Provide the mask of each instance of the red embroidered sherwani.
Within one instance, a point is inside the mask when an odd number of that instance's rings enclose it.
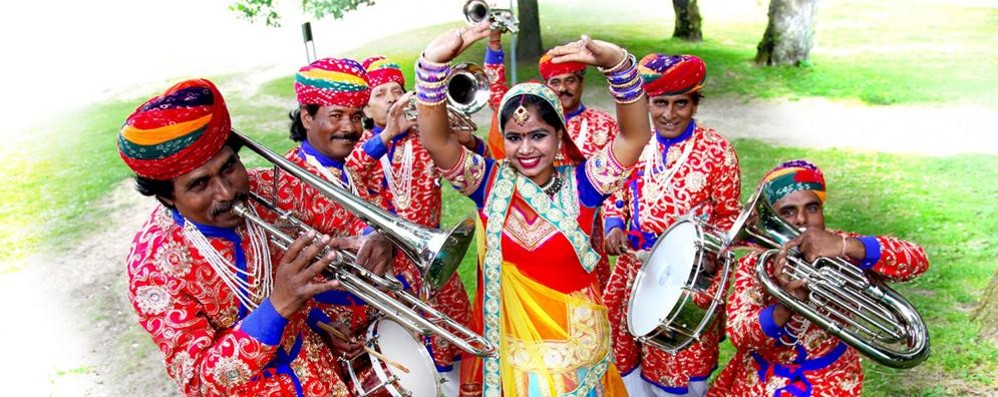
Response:
[[[586,107],[580,103],[580,107],[575,112],[566,114],[566,129],[570,136],[585,158],[589,158],[613,140],[620,132],[614,117],[603,111]],[[509,88],[506,81],[503,59],[504,53],[500,51],[495,51],[487,49],[484,67],[490,82],[490,94],[489,105],[497,114],[500,101]]]
[[[380,136],[382,128],[375,126],[373,130],[366,130],[360,140],[365,143],[351,153],[348,164],[356,164],[360,173],[366,175],[377,174],[377,185],[370,188],[378,189],[385,199],[388,208],[403,218],[424,227],[439,228],[441,216],[441,196],[440,175],[416,131],[411,130],[398,135],[386,146]],[[471,315],[468,295],[459,276],[455,273],[436,293],[429,303],[435,308],[464,325],[468,324]],[[441,338],[431,337],[431,349],[436,365],[441,372],[451,371],[453,362],[461,355],[461,350]],[[403,254],[396,257],[395,266],[397,273],[403,274],[410,285],[417,291],[421,288],[422,282],[421,272]],[[386,163],[390,165],[393,177],[388,178],[383,167]],[[412,159],[407,165],[404,156],[411,149]],[[407,186],[404,180],[407,172],[412,176]],[[484,150],[485,144],[479,141],[478,148]]]
[[[338,374],[332,353],[306,324],[306,318],[317,303],[306,304],[288,320],[283,320],[266,298],[258,303],[261,307],[251,311],[244,307],[203,256],[184,236],[181,217],[162,207],[157,207],[135,237],[127,262],[129,281],[129,297],[139,317],[139,322],[164,354],[167,372],[178,384],[184,395],[310,396],[344,395],[348,393]],[[317,196],[312,188],[282,179],[279,188],[279,207],[292,210],[306,222],[325,232],[333,231],[345,224],[337,220],[337,206]],[[247,237],[245,225],[234,229],[200,227],[207,240],[225,260],[238,265],[239,252],[244,259],[242,267],[253,266],[257,254]],[[254,170],[249,172],[251,190],[270,198],[273,175],[269,170]],[[275,271],[284,252],[271,244],[272,263]],[[265,209],[257,208],[258,213],[266,219],[272,219]],[[249,278],[248,282],[255,285],[261,281]]]
[[[776,299],[767,293],[756,278],[755,269],[759,252],[754,252],[741,259],[735,278],[735,286],[727,307],[727,332],[737,352],[709,389],[708,396],[861,396],[863,375],[856,350],[795,313],[784,327],[777,327],[772,317]],[[925,251],[915,244],[890,237],[861,237],[854,234],[836,233],[860,239],[866,248],[866,257],[858,266],[893,281],[906,281],[924,272],[929,267]],[[796,340],[787,333],[788,328],[803,329]]]
[[[681,136],[669,139],[655,134],[633,171],[631,180],[604,204],[607,231],[621,227],[628,235],[630,250],[649,250],[658,236],[672,225],[680,215],[692,214],[724,230],[729,228],[739,213],[740,179],[737,156],[731,144],[712,129],[703,128],[691,120],[690,127]],[[627,307],[634,279],[642,263],[633,255],[627,254],[619,257],[604,295],[612,327],[616,363],[624,375],[628,374],[640,365],[642,378],[671,393],[684,394],[689,381],[706,380],[717,365],[719,340],[723,334],[723,322],[716,322],[705,332],[701,340],[674,355],[646,345],[640,345],[627,330]],[[650,180],[645,168],[654,152],[664,153],[665,167],[655,174],[675,171],[671,178],[664,181],[664,185],[649,190],[662,192],[660,197],[647,196],[643,190]]]

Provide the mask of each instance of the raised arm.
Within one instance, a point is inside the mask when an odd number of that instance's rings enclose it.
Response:
[[[571,62],[580,62],[599,67],[610,83],[611,93],[615,99],[617,120],[620,132],[617,138],[613,140],[612,149],[613,155],[622,166],[629,167],[636,163],[644,147],[651,138],[651,130],[648,119],[648,109],[640,79],[635,58],[625,50],[614,44],[598,40],[594,40],[584,35],[581,40],[553,48],[550,52],[554,63]]]
[[[449,62],[460,54],[473,43],[489,35],[489,25],[487,21],[470,28],[462,28],[450,30],[440,35],[428,45],[416,65],[416,90],[419,128],[423,145],[429,152],[437,167],[443,169],[452,168],[461,156],[462,146],[455,135],[451,134],[447,115],[445,78],[450,70]]]

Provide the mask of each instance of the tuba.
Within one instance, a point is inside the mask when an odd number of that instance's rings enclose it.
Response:
[[[428,230],[401,219],[316,176],[233,129],[233,134],[242,144],[273,164],[275,168],[290,173],[362,219],[385,236],[411,259],[419,269],[423,277],[422,297],[429,297],[453,275],[470,243],[474,232],[474,222],[467,218],[449,231]],[[404,291],[397,281],[374,274],[354,264],[354,255],[345,251],[336,251],[334,260],[325,271],[326,277],[339,280],[344,289],[364,300],[398,323],[423,335],[437,335],[465,351],[483,357],[493,355],[496,347],[482,337],[414,296]],[[275,245],[286,250],[295,239],[280,228],[261,219],[243,203],[234,205],[233,212],[267,231]],[[254,193],[250,198],[276,214],[281,224],[307,232],[312,228]],[[395,297],[381,290],[388,289]]]
[[[484,70],[475,63],[461,63],[454,66],[445,78],[444,83],[446,85],[448,118],[451,131],[460,131],[475,132],[478,128],[476,123],[469,116],[477,112],[487,105],[490,93],[489,80]],[[417,116],[416,99],[414,96],[403,111],[408,120],[416,120]]]
[[[487,19],[492,23],[492,29],[506,31],[516,34],[518,31],[518,21],[510,9],[498,9],[491,6],[484,0],[468,0],[465,4],[462,10],[466,20],[469,25],[475,25]]]
[[[779,217],[769,204],[761,188],[755,192],[729,232],[728,241],[752,240],[769,249],[760,255],[756,268],[756,275],[765,289],[781,303],[880,364],[895,368],[912,368],[926,359],[930,353],[927,329],[919,314],[908,301],[878,279],[865,274],[861,269],[840,257],[821,257],[812,262],[805,261],[798,251],[792,250],[787,256],[787,265],[783,270],[792,280],[807,279],[808,299],[806,303],[785,292],[769,275],[767,269],[782,245],[799,236],[802,232]]]

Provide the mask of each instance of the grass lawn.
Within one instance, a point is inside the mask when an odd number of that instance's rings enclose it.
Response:
[[[765,27],[765,8],[758,6],[746,13],[726,12],[722,1],[703,4],[705,42],[694,44],[671,40],[671,10],[656,10],[654,15],[628,3],[616,10],[604,2],[582,6],[541,4],[542,26],[547,46],[574,39],[581,31],[622,44],[639,56],[650,52],[691,53],[704,57],[709,66],[708,95],[739,95],[748,98],[795,98],[815,96],[874,104],[998,104],[998,79],[993,78],[998,62],[998,9],[949,6],[921,1],[888,0],[877,2],[842,1],[820,3],[816,40],[811,65],[803,68],[761,68],[751,65],[754,49]],[[933,356],[914,370],[896,371],[865,363],[869,395],[938,395],[998,389],[998,348],[976,342],[977,326],[968,324],[968,313],[997,266],[998,243],[990,233],[998,229],[998,184],[998,157],[978,156],[934,158],[845,151],[778,148],[750,140],[736,140],[747,196],[763,173],[781,159],[807,157],[825,168],[830,189],[827,216],[831,227],[865,233],[891,234],[918,242],[927,249],[932,264],[925,276],[897,288],[920,310],[932,334]],[[3,194],[5,205],[0,210],[0,261],[16,260],[39,252],[57,250],[104,224],[102,213],[87,212],[130,173],[117,156],[113,137],[122,122],[142,99],[102,102],[60,121],[53,120],[22,134],[0,149],[5,164],[0,175],[9,185]],[[227,86],[240,76],[222,76],[215,79],[227,97],[236,126],[279,153],[292,146],[286,136],[287,115],[292,97],[290,76],[266,83],[255,95],[228,95]],[[410,32],[376,44],[377,52],[399,61],[411,82],[412,62],[428,40],[446,27],[439,26]],[[452,224],[473,211],[471,202],[446,187],[444,224]],[[468,255],[460,271],[470,290],[474,290],[474,262]],[[520,80],[536,76],[536,65],[522,63]],[[590,93],[601,94],[602,79],[589,78]],[[481,62],[482,46],[476,46],[464,59]],[[359,57],[372,54],[368,50],[345,55]],[[154,93],[135,93],[136,98],[146,98]],[[727,345],[722,361],[731,355]],[[0,272],[17,271],[9,266]]]

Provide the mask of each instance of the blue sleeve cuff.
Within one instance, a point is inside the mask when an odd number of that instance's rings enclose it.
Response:
[[[476,146],[474,151],[475,153],[481,156],[485,156],[486,148],[486,144],[484,140],[476,136],[474,137],[476,144]]]
[[[375,230],[373,227],[369,226],[365,226],[365,227],[362,231],[362,236],[366,236],[374,232]]]
[[[384,156],[387,152],[387,148],[383,142],[379,134],[375,134],[374,136],[364,143],[362,147],[365,153],[366,153],[373,158],[378,159]]]
[[[881,248],[878,240],[872,236],[865,236],[857,238],[864,244],[866,254],[864,259],[860,262],[859,266],[863,269],[868,269],[873,267],[880,260],[881,254]]]
[[[288,320],[282,317],[273,306],[269,298],[266,298],[257,309],[254,310],[243,319],[240,329],[255,339],[266,345],[274,346],[280,343],[281,337]]]
[[[349,306],[366,305],[365,301],[350,292],[339,290],[332,290],[315,295],[315,300],[321,303],[342,306]]]
[[[609,233],[613,228],[618,228],[624,231],[625,222],[621,218],[615,217],[609,217],[605,219],[605,235]]]
[[[314,331],[321,334],[322,329],[318,325],[319,321],[328,325],[331,321],[327,315],[321,310],[317,308],[315,308],[310,311],[306,321],[309,327]]]
[[[492,48],[487,46],[484,64],[504,64],[504,50],[495,51],[491,49]]]
[[[759,319],[762,330],[768,336],[774,339],[780,339],[786,332],[783,327],[777,326],[773,318],[773,313],[775,309],[775,304],[769,306],[762,311],[760,313]]]

